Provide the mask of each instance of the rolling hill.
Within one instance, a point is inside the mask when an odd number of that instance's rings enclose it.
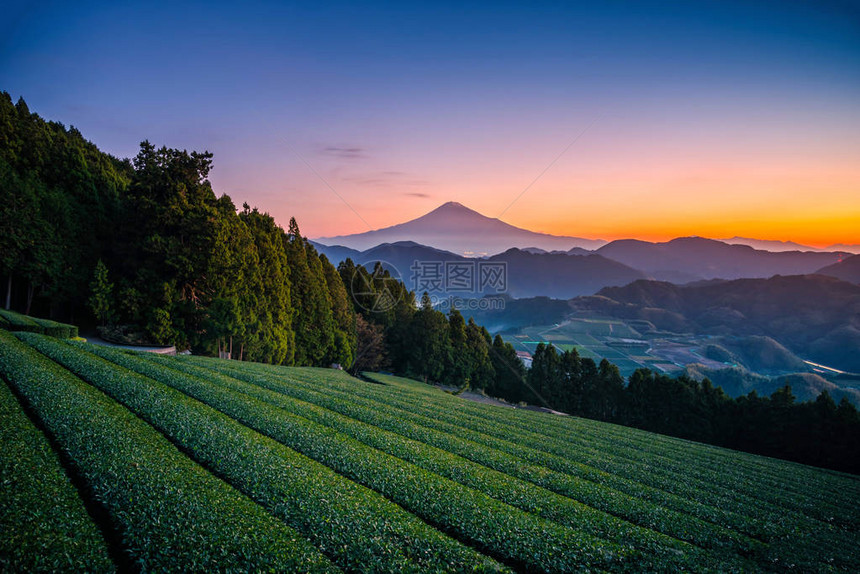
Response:
[[[25,441],[5,440],[0,458],[7,487],[0,492],[4,508],[17,509],[0,517],[6,535],[0,541],[4,568],[25,569],[80,559],[94,572],[133,565],[146,571],[164,569],[313,571],[532,571],[611,570],[758,571],[784,564],[803,570],[857,570],[860,558],[855,541],[860,483],[855,477],[586,420],[468,402],[410,380],[376,374],[371,384],[335,370],[278,367],[197,357],[168,357],[130,353],[28,333],[15,337],[0,330],[0,402],[4,433],[29,438]],[[52,523],[30,523],[27,513],[47,498],[56,509]],[[49,472],[58,479],[40,485],[35,479]]]
[[[719,241],[697,237],[683,237],[660,244],[631,239],[614,241],[596,250],[596,253],[645,272],[652,278],[680,284],[705,279],[767,278],[776,275],[794,275],[814,273],[822,267],[839,261],[845,253],[831,252],[822,253],[812,252],[774,252],[757,250],[745,245],[729,245]]]
[[[721,242],[732,245],[745,245],[755,248],[753,249],[775,252],[798,251],[825,251],[825,250],[804,245],[791,241],[769,240],[763,240],[736,236],[728,239],[719,239]]]
[[[816,400],[822,391],[827,391],[836,403],[844,397],[856,405],[860,405],[860,390],[847,386],[841,386],[814,373],[796,373],[780,376],[768,377],[751,372],[740,367],[714,369],[696,363],[685,366],[684,374],[698,381],[708,378],[715,386],[719,386],[731,397],[746,395],[754,389],[759,396],[768,396],[786,385],[790,385],[793,394],[799,402]]]
[[[854,255],[836,263],[823,267],[816,272],[820,274],[838,278],[851,283],[860,284],[860,255]]]
[[[704,349],[706,357],[720,362],[737,364],[755,372],[766,374],[810,371],[809,367],[797,356],[771,337],[756,335],[746,336],[716,337]]]
[[[331,248],[318,243],[314,246],[335,264],[348,257],[368,268],[373,268],[376,262],[381,262],[410,289],[420,293],[426,290],[432,295],[446,294],[468,298],[489,294],[506,294],[516,298],[545,296],[565,299],[594,293],[606,286],[620,286],[645,277],[642,272],[596,254],[575,255],[529,251],[513,248],[488,258],[469,258],[409,241],[383,244],[361,252],[339,246]],[[461,265],[472,270],[477,278],[477,266],[483,262],[503,265],[506,270],[507,285],[501,293],[492,288],[479,290],[476,282],[474,289],[447,289],[443,279],[435,289],[423,281],[429,273],[423,265],[430,264],[444,276],[447,265]]]
[[[596,254],[582,255],[552,254],[535,254],[516,249],[512,249],[487,259],[491,262],[500,262],[506,264],[508,279],[508,294],[518,298],[540,296],[565,299],[577,296],[592,294],[607,286],[621,286],[645,277],[643,273],[626,265]]]
[[[638,281],[626,286],[601,290],[598,297],[579,300],[576,304],[622,318],[649,320],[659,329],[678,332],[686,331],[712,335],[737,336],[764,335],[772,338],[803,358],[847,371],[860,372],[860,286],[822,275],[778,276],[767,279],[743,279],[683,287],[664,282]]]

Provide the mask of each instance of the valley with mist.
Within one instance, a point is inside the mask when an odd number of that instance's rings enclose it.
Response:
[[[860,406],[860,256],[844,250],[829,251],[809,248],[790,242],[777,242],[779,251],[762,249],[775,244],[746,239],[747,245],[695,237],[680,238],[659,244],[629,239],[606,242],[591,251],[581,246],[576,238],[547,238],[487,217],[452,201],[416,220],[388,228],[383,237],[394,240],[362,251],[347,246],[361,245],[367,236],[317,239],[314,244],[336,264],[349,258],[370,268],[380,261],[413,290],[420,286],[413,272],[416,262],[438,262],[452,266],[477,259],[504,263],[508,274],[503,309],[485,308],[479,300],[499,296],[487,290],[457,294],[464,315],[511,340],[517,350],[531,354],[541,341],[563,350],[576,348],[582,356],[612,361],[626,377],[640,367],[712,381],[734,397],[756,391],[764,396],[789,383],[801,400],[812,400],[825,389],[838,401],[843,397]],[[488,228],[495,229],[494,241],[511,247],[479,257],[466,257],[481,248]],[[444,303],[445,283],[441,282],[426,290]]]

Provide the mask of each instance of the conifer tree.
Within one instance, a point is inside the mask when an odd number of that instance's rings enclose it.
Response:
[[[467,343],[466,324],[462,314],[456,309],[451,308],[448,317],[448,336],[450,351],[446,357],[445,382],[450,385],[460,387],[469,382],[471,367],[471,354]]]
[[[101,259],[97,263],[93,276],[93,279],[90,285],[91,294],[88,303],[90,308],[98,321],[104,326],[112,319],[112,308],[113,284],[109,281],[107,268]]]
[[[329,363],[336,363],[346,367],[350,366],[353,362],[355,356],[356,336],[356,317],[341,277],[335,268],[329,261],[326,256],[321,254],[319,257],[326,284],[327,291],[331,302],[331,309],[333,324],[333,343],[325,360]]]
[[[495,371],[489,356],[491,343],[489,334],[486,329],[476,324],[474,319],[470,317],[466,329],[466,344],[468,355],[469,379],[471,388],[484,390],[491,386]]]
[[[277,363],[292,364],[295,352],[295,335],[293,331],[293,313],[291,297],[290,273],[284,239],[285,234],[270,215],[244,205],[238,216],[248,229],[255,249],[255,264],[245,272],[244,296],[248,301],[249,309],[246,317],[248,334],[245,341],[246,355],[249,360]]]
[[[504,341],[500,335],[496,335],[493,341],[492,348],[489,353],[494,373],[493,382],[487,390],[492,396],[500,397],[513,402],[518,402],[524,400],[524,393],[526,377],[525,367],[511,344]]]
[[[422,297],[420,309],[416,313],[410,324],[410,334],[409,338],[410,350],[407,361],[407,371],[425,381],[442,381],[446,365],[450,360],[450,348],[448,324],[444,314],[434,309],[429,295],[425,292]]]

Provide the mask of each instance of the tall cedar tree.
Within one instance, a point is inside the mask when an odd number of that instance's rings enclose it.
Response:
[[[491,341],[489,333],[485,328],[477,325],[471,317],[466,327],[466,337],[467,361],[469,372],[468,378],[471,388],[485,390],[490,387],[495,376],[495,370],[490,359]]]
[[[143,319],[149,336],[159,343],[176,342],[184,346],[194,334],[202,330],[203,311],[211,301],[212,295],[206,272],[210,269],[216,251],[218,210],[217,201],[207,177],[212,164],[212,154],[174,150],[164,147],[157,149],[145,140],[134,161],[135,171],[128,191],[131,223],[130,232],[132,258],[125,263],[135,269],[127,269],[126,277],[131,277],[132,289],[140,290],[147,310]]]
[[[337,270],[329,261],[325,255],[318,255],[325,279],[330,300],[333,323],[333,343],[324,361],[339,364],[346,368],[353,364],[354,357],[354,350],[357,342],[356,327],[356,315],[349,300],[349,296]]]
[[[448,339],[451,350],[446,354],[445,375],[445,380],[447,384],[460,387],[469,382],[471,362],[470,350],[467,343],[466,324],[462,314],[456,309],[451,308],[448,317]]]
[[[101,259],[97,263],[94,273],[93,279],[90,285],[91,294],[88,303],[97,319],[105,326],[112,318],[112,305],[113,285],[109,280],[107,268]]]
[[[411,352],[407,360],[407,372],[425,381],[442,382],[446,366],[450,361],[450,344],[448,324],[444,314],[434,309],[429,295],[424,292],[421,302],[421,306],[411,321],[408,339],[411,348]]]
[[[331,313],[331,302],[321,264],[314,248],[301,235],[295,219],[291,218],[288,232],[284,239],[290,268],[291,296],[294,312],[294,327],[296,342],[295,365],[320,365],[329,352],[334,343],[334,323]]]
[[[504,341],[500,335],[496,335],[493,340],[492,348],[489,353],[495,375],[487,392],[493,396],[505,398],[512,402],[519,402],[525,400],[526,378],[526,371],[514,348],[511,344]]]
[[[248,314],[248,336],[244,342],[247,359],[256,361],[292,364],[295,356],[295,334],[293,330],[293,310],[291,297],[290,268],[282,237],[284,233],[269,214],[260,212],[244,204],[238,218],[248,227],[252,237],[257,257],[257,264],[250,270],[253,275],[247,295],[251,310]]]
[[[0,205],[0,266],[5,307],[68,321],[76,320],[75,310],[85,311],[92,273],[99,258],[109,262],[114,227],[118,217],[120,194],[127,186],[131,172],[131,165],[101,152],[74,128],[68,128],[57,122],[48,122],[30,111],[22,98],[14,105],[8,92],[0,92],[0,196],[4,197]]]

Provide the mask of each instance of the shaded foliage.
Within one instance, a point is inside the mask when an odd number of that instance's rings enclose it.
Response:
[[[769,397],[761,397],[755,391],[734,400],[707,379],[699,382],[684,375],[673,377],[641,369],[634,372],[626,386],[616,367],[604,359],[598,366],[591,359],[579,357],[575,350],[558,354],[554,347],[539,344],[533,357],[533,364],[528,374],[525,400],[572,414],[735,449],[860,474],[860,417],[856,408],[844,397],[837,406],[826,390],[813,401],[797,403],[788,384],[777,390]],[[507,399],[522,400],[523,394],[504,395]]]
[[[134,339],[241,359],[303,365],[352,364],[357,339],[354,313],[334,267],[302,237],[293,219],[287,233],[270,216],[246,205],[239,212],[228,195],[217,196],[208,180],[213,154],[157,147],[145,140],[133,161],[117,159],[101,152],[76,130],[31,114],[22,99],[14,106],[8,93],[0,94],[0,210],[0,265],[9,307],[84,323],[111,323],[124,326],[114,331],[134,333]]]
[[[131,164],[102,153],[73,127],[68,128],[57,122],[48,122],[31,112],[22,98],[14,105],[8,92],[0,92],[0,198],[0,273],[4,278],[6,307],[72,320],[75,310],[82,309],[89,295],[88,286],[98,259],[108,259],[106,238],[111,237],[120,212],[120,193],[128,187],[132,172]]]

